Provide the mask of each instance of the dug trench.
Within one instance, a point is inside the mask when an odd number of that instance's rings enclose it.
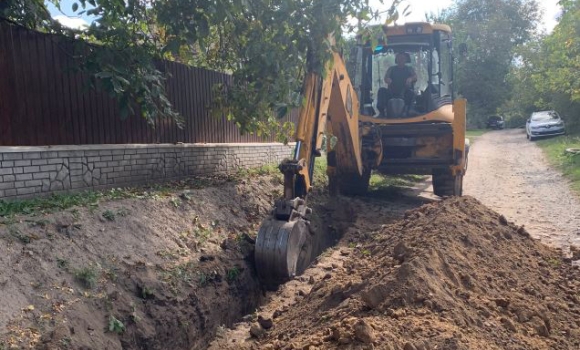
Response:
[[[275,199],[280,196],[281,178],[279,174],[255,176],[240,176],[206,179],[194,179],[157,188],[116,189],[104,195],[103,199],[86,207],[73,207],[65,210],[38,208],[27,213],[0,217],[0,349],[205,349],[220,329],[231,327],[246,315],[251,314],[266,300],[266,293],[258,280],[253,259],[255,236],[259,225],[269,212]],[[353,204],[345,199],[330,199],[324,191],[318,191],[310,204],[314,207],[313,224],[316,232],[325,238],[319,247],[320,251],[335,244],[357,216]]]

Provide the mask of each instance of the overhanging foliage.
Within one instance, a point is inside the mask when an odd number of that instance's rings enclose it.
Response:
[[[76,31],[64,28],[51,19],[43,0],[4,0],[0,8],[0,15],[27,27],[76,37],[101,46],[82,52],[83,67],[101,87],[117,98],[125,115],[139,113],[149,121],[167,117],[181,121],[167,99],[164,84],[165,77],[154,65],[155,60],[165,58],[198,65],[231,73],[235,83],[229,86],[216,87],[219,91],[213,107],[216,113],[224,113],[237,124],[242,132],[269,133],[273,131],[286,136],[291,127],[278,124],[278,118],[300,103],[299,91],[304,73],[312,70],[321,71],[332,49],[327,37],[332,33],[339,37],[349,19],[358,18],[360,23],[378,15],[365,0],[229,0],[214,1],[198,0],[78,0],[67,12],[90,15],[95,19],[85,31]],[[56,6],[60,6],[60,0],[48,0]]]
[[[506,104],[505,109],[510,111],[513,125],[522,125],[532,111],[554,109],[563,115],[568,125],[573,129],[580,129],[580,0],[565,0],[560,1],[563,11],[559,22],[551,34],[537,37],[534,41],[520,48],[519,52],[520,62],[512,68],[510,77],[514,90],[513,98]]]

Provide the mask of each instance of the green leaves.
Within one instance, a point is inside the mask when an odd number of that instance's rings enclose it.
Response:
[[[519,46],[528,42],[532,38],[539,17],[536,0],[489,0],[485,1],[473,0],[456,0],[454,9],[450,12],[445,12],[438,19],[450,24],[453,30],[455,48],[461,43],[466,43],[470,50],[465,57],[458,59],[455,82],[458,92],[469,100],[468,120],[471,125],[482,125],[488,115],[496,113],[501,106],[512,97],[512,90],[511,81],[507,79],[512,66],[517,60],[516,51]]]
[[[21,24],[29,28],[41,30],[49,29],[54,27],[58,27],[58,24],[51,18],[43,0],[0,0],[0,16]],[[53,0],[52,2],[57,6],[59,5],[59,1]]]
[[[277,134],[291,131],[290,127],[279,120],[300,103],[295,91],[300,91],[304,74],[309,71],[324,73],[325,64],[331,56],[332,45],[328,38],[331,33],[339,37],[343,29],[354,30],[354,25],[346,25],[351,18],[358,18],[356,28],[364,28],[365,22],[375,18],[384,11],[371,8],[368,0],[234,0],[226,1],[188,0],[162,1],[140,0],[77,0],[72,3],[72,12],[93,15],[94,19],[87,31],[66,31],[51,21],[43,0],[0,0],[0,14],[7,13],[15,20],[31,28],[39,28],[81,38],[95,45],[75,52],[85,72],[92,76],[93,85],[106,91],[118,99],[122,118],[138,112],[153,125],[156,118],[170,118],[183,122],[168,101],[164,85],[165,75],[154,64],[161,59],[168,59],[232,74],[233,83],[218,90],[212,105],[215,115],[225,115],[236,123],[242,132],[255,132],[261,135]],[[398,15],[394,6],[401,0],[394,0],[385,6],[387,14],[391,17]],[[59,0],[48,0],[58,5]]]
[[[536,110],[554,109],[565,117],[568,129],[580,129],[580,117],[577,112],[580,108],[580,45],[580,1],[561,1],[563,12],[560,21],[551,34],[542,36],[524,46],[520,47],[518,52],[521,64],[513,67],[510,76],[515,91],[514,98],[506,105],[513,111],[514,119],[523,120],[532,112]]]

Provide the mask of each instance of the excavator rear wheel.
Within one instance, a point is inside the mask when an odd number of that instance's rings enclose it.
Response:
[[[453,175],[447,168],[442,170],[433,170],[432,180],[433,190],[434,194],[441,197],[454,196],[462,196],[463,174]]]

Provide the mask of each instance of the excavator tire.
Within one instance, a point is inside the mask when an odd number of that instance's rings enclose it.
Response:
[[[338,186],[338,190],[340,194],[348,196],[359,195],[365,195],[368,191],[369,184],[371,172],[369,168],[368,170],[365,169],[362,175],[356,174],[352,174],[348,173],[339,175],[336,180],[336,184],[333,186]],[[331,180],[329,185],[331,188],[333,187],[332,180]]]
[[[434,194],[441,197],[456,196],[462,196],[463,176],[464,175],[460,174],[454,176],[448,169],[438,170],[438,169],[433,171],[432,180],[433,190]]]

